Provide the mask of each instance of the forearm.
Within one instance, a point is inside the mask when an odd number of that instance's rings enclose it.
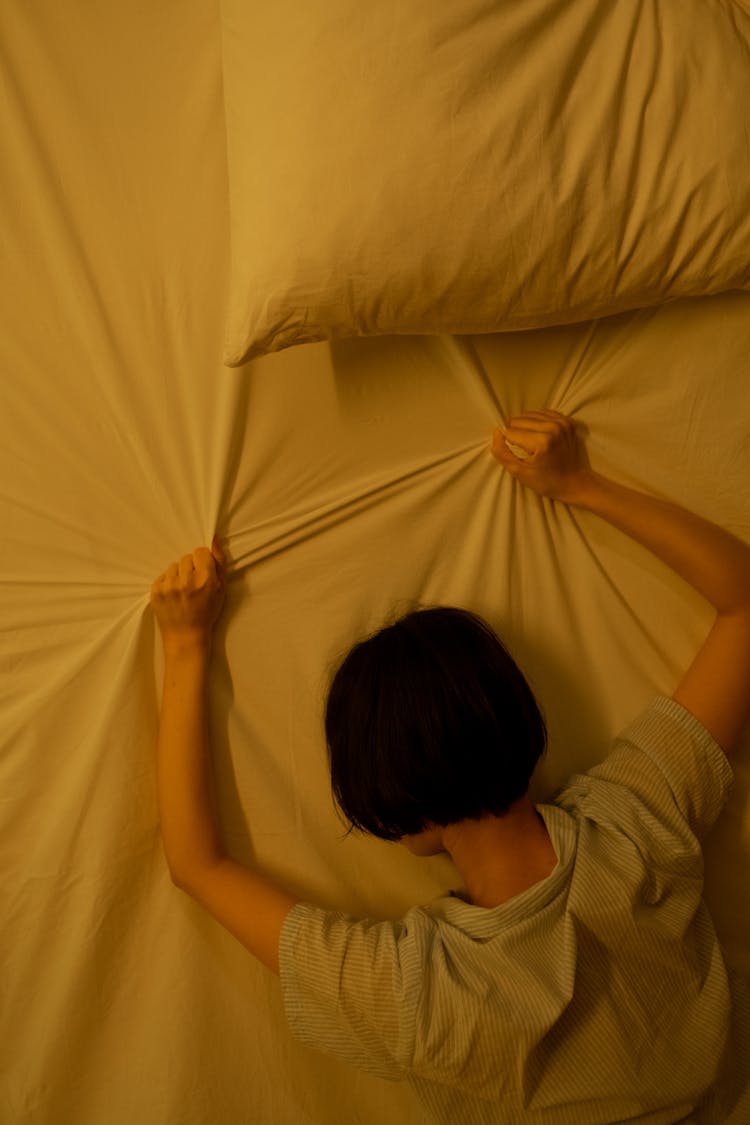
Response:
[[[165,646],[164,682],[158,742],[158,794],[161,828],[165,853],[174,882],[181,886],[189,884],[192,877],[225,855],[218,828],[209,737],[207,686],[210,661],[210,641]]]
[[[730,613],[750,606],[750,547],[725,530],[677,505],[626,487],[589,470],[581,475],[566,502],[593,512],[648,548],[709,601],[719,613]]]

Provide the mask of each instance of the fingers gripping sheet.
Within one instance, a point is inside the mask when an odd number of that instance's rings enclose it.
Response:
[[[493,425],[523,409],[546,406],[573,414],[583,429],[592,463],[622,480],[676,499],[750,539],[748,405],[750,298],[731,294],[571,327],[507,336],[399,338],[302,347],[230,371],[221,365],[228,215],[215,9],[210,3],[79,12],[51,4],[5,6],[2,16],[9,148],[1,190],[5,209],[0,443],[2,448],[2,756],[0,766],[3,1069],[0,1120],[20,1125],[266,1125],[413,1125],[423,1118],[407,1089],[361,1075],[293,1043],[286,1029],[277,981],[170,882],[159,843],[154,758],[162,662],[147,595],[151,581],[172,559],[220,532],[231,560],[228,605],[218,630],[212,685],[212,735],[224,835],[233,855],[278,876],[303,897],[373,917],[390,917],[457,884],[449,861],[415,859],[397,846],[344,835],[330,800],[321,723],[323,695],[331,666],[353,640],[413,604],[459,604],[482,612],[504,636],[537,690],[548,717],[551,747],[533,783],[537,799],[605,755],[610,738],[657,692],[670,692],[709,626],[709,609],[660,563],[597,520],[521,492],[487,453]],[[730,961],[750,973],[748,746],[738,754],[734,795],[707,844],[707,896]]]

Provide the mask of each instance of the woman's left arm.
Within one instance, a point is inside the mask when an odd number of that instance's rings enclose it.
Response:
[[[207,691],[214,626],[225,601],[225,560],[217,539],[210,550],[201,547],[172,565],[152,584],[151,603],[161,630],[164,649],[164,679],[158,742],[158,798],[164,850],[173,882],[202,905],[269,968],[278,973],[278,944],[282,925],[291,907],[298,901],[268,879],[229,858],[224,848],[219,830],[210,747]]]

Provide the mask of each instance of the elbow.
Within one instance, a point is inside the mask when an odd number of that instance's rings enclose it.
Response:
[[[174,887],[188,894],[191,893],[190,889],[193,883],[192,877],[190,873],[189,866],[175,862],[168,856],[166,858],[171,881]]]
[[[169,870],[172,884],[178,889],[187,893],[187,881],[183,874],[182,874],[176,869],[170,866]]]
[[[223,853],[212,857],[206,861],[180,866],[173,864],[169,864],[170,877],[173,885],[184,893],[198,901],[202,901],[204,890],[211,881],[214,872],[225,857]]]

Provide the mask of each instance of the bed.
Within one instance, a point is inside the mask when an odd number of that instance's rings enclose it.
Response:
[[[750,540],[750,140],[750,11],[745,3],[693,3],[678,33],[670,3],[467,3],[463,23],[444,4],[380,5],[362,21],[354,49],[352,4],[276,5],[261,17],[235,2],[105,5],[18,2],[0,12],[4,98],[2,356],[0,399],[2,530],[2,1018],[5,1058],[0,1085],[0,1120],[17,1125],[380,1125],[417,1125],[424,1117],[407,1089],[354,1071],[294,1043],[285,1025],[278,982],[171,883],[160,846],[154,766],[162,653],[147,599],[151,582],[168,562],[219,532],[230,556],[229,602],[219,629],[212,689],[212,732],[222,823],[233,856],[270,872],[303,897],[361,915],[390,918],[449,889],[456,877],[446,857],[420,861],[396,846],[346,833],[330,798],[321,718],[330,669],[352,641],[414,604],[460,604],[484,614],[506,639],[544,704],[551,744],[533,783],[536,800],[605,756],[612,737],[656,694],[670,692],[708,628],[709,608],[656,560],[598,520],[521,492],[488,453],[494,425],[539,405],[572,414],[583,429],[591,462],[617,479],[677,500]],[[734,793],[706,845],[706,895],[730,964],[750,977],[750,747],[738,752]],[[447,66],[429,124],[442,121],[466,181],[435,167],[414,192],[414,214],[382,232],[415,167],[396,141],[382,169],[371,157],[414,73],[416,109],[437,57]],[[515,61],[504,80],[519,98],[493,125],[506,148],[492,150],[477,128],[504,52]],[[507,178],[500,228],[487,223],[486,162]],[[474,41],[497,36],[481,76],[463,71]],[[602,66],[595,48],[615,35],[622,64]],[[378,44],[387,44],[399,80],[376,98],[377,81],[391,81]],[[526,98],[534,108],[528,129],[508,133]],[[367,114],[380,114],[382,127],[351,140]],[[465,82],[473,93],[464,119],[456,110]],[[332,104],[351,116],[331,123]],[[604,191],[607,173],[624,195]]]

